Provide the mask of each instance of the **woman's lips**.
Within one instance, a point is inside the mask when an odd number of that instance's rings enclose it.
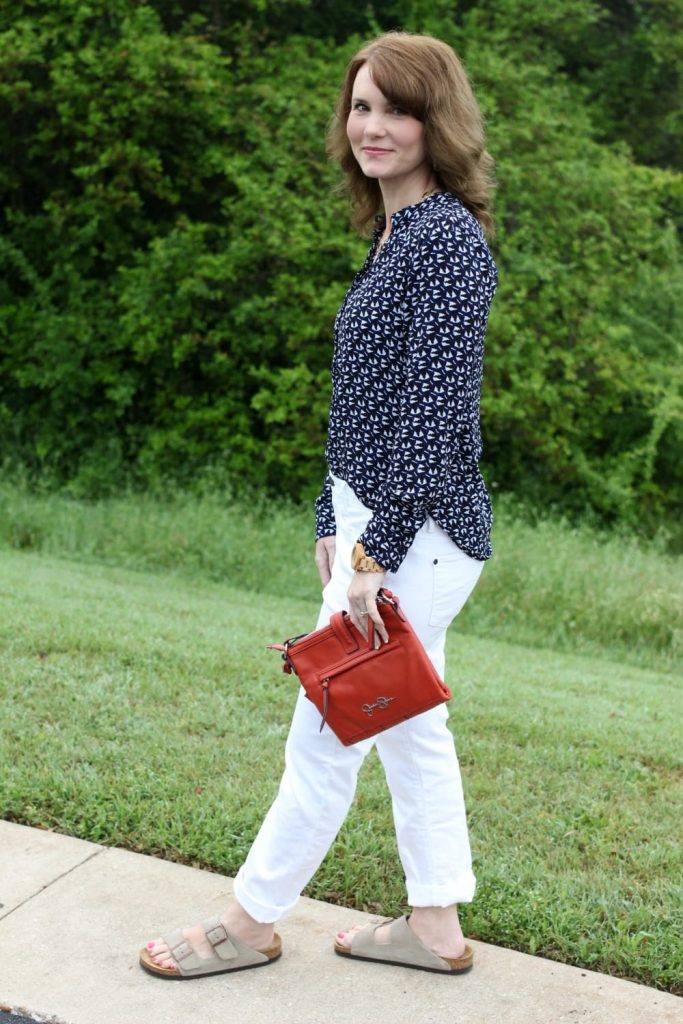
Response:
[[[379,156],[389,154],[392,150],[373,147],[363,147],[363,152],[371,156]]]

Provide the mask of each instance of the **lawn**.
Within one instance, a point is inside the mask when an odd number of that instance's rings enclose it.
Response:
[[[313,627],[317,610],[315,588],[297,582],[277,593],[255,592],[237,572],[232,583],[160,570],[142,572],[44,552],[0,548],[0,744],[4,770],[0,779],[0,817],[235,874],[276,790],[283,762],[283,744],[298,686],[264,644]],[[683,946],[683,869],[680,839],[681,727],[679,682],[667,657],[647,668],[642,654],[617,658],[614,650],[566,650],[482,637],[476,618],[449,633],[447,680],[455,692],[450,712],[466,786],[478,888],[474,904],[462,909],[464,929],[473,937],[679,991]],[[330,854],[307,890],[310,896],[391,915],[403,909],[404,894],[391,823],[391,809],[378,760],[372,754],[365,763],[355,804]]]

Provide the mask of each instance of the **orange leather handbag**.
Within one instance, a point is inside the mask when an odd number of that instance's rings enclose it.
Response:
[[[452,693],[439,676],[400,607],[398,598],[386,590],[379,590],[378,607],[390,640],[374,649],[374,625],[370,619],[367,640],[352,624],[347,612],[336,612],[328,625],[312,633],[294,637],[268,647],[282,652],[284,672],[294,672],[299,678],[308,698],[316,705],[322,716],[320,731],[327,723],[344,745],[350,745],[384,730],[450,699]]]

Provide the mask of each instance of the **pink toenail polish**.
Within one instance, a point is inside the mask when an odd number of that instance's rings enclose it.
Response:
[[[154,946],[154,942],[150,941],[151,942],[148,942],[146,946],[147,950],[151,950]]]

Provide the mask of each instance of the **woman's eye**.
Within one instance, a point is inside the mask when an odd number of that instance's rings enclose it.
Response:
[[[368,108],[366,104],[360,101],[356,101],[353,105],[353,110],[366,111]]]
[[[406,110],[400,107],[396,106],[395,106],[390,110],[393,114],[402,116],[407,114]]]

